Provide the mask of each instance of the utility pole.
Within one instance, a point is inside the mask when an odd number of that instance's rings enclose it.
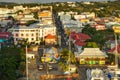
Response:
[[[26,79],[28,80],[28,65],[27,54],[27,44],[26,46]]]
[[[70,72],[70,57],[71,49],[71,45],[70,34],[69,36],[69,60],[68,58],[69,63],[68,61],[69,67],[69,74]]]
[[[113,26],[114,33],[115,37],[115,64],[118,69],[118,56],[117,45],[118,47],[117,38],[117,34],[119,34],[120,32],[120,28],[118,24],[117,26]]]
[[[0,51],[1,49],[1,42],[0,44]]]
[[[114,33],[115,37],[115,64],[118,69],[118,60],[117,53],[118,55],[117,47],[118,43],[117,42],[117,37],[116,33]]]

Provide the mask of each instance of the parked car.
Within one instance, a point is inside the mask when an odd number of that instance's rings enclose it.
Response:
[[[51,70],[53,69],[53,66],[52,65],[48,65],[48,69]]]
[[[41,63],[38,67],[38,70],[43,70],[43,65]]]

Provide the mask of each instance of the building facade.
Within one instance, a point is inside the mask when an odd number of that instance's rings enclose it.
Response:
[[[30,43],[39,43],[42,37],[44,41],[45,40],[45,36],[49,35],[47,34],[56,35],[56,27],[53,27],[44,25],[42,26],[33,26],[35,27],[31,26],[32,27],[24,26],[17,26],[19,27],[9,29],[10,32],[12,32],[14,40],[14,43],[17,44],[18,44],[18,41],[22,39],[28,39],[26,40]]]

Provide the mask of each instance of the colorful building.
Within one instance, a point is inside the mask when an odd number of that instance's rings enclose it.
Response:
[[[105,55],[107,54],[102,52],[102,50],[101,52],[99,48],[84,48],[84,50],[79,56],[79,60],[80,64],[82,64],[87,65],[85,64],[92,65],[99,65],[97,64],[101,65],[104,65],[106,60],[107,55]]]
[[[56,44],[56,36],[54,35],[48,34],[45,38],[45,44]]]
[[[12,38],[13,40],[12,35],[10,32],[0,32],[0,44],[8,44],[13,42]]]

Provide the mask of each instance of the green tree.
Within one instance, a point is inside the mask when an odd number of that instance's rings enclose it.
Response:
[[[37,19],[38,19],[38,12],[34,12],[33,15],[34,13],[34,18]]]
[[[16,60],[13,58],[5,58],[2,56],[1,55],[0,66],[0,79],[3,80],[16,80]]]
[[[2,80],[16,80],[16,79],[18,75],[16,72],[17,69],[19,69],[19,67],[22,67],[20,63],[23,62],[25,62],[25,52],[24,48],[19,48],[15,46],[13,47],[2,47],[0,51],[0,60],[1,58],[0,63],[1,63],[0,66],[0,78],[2,78]]]
[[[15,12],[18,13],[16,14],[23,13],[23,10],[19,10]]]
[[[38,22],[34,20],[30,20],[28,21],[27,21],[26,25],[28,26],[32,24]]]
[[[96,42],[87,42],[86,46],[84,47],[86,47],[89,48],[87,47],[92,48],[98,48],[98,44],[97,46]]]
[[[61,67],[63,71],[64,71],[68,70],[69,64],[76,64],[76,60],[74,54],[72,52],[65,48],[66,49],[62,49],[64,50],[60,53],[60,59],[59,64]]]
[[[100,49],[102,47],[105,42],[104,37],[104,36],[103,32],[98,30],[98,31],[94,28],[90,27],[90,25],[86,25],[84,29],[82,31],[83,33],[88,34],[91,38],[91,39],[87,41],[89,42],[95,42],[99,47]]]
[[[26,72],[26,63],[22,61],[23,62],[20,62],[19,70],[20,74],[25,75],[26,74],[25,70]]]

